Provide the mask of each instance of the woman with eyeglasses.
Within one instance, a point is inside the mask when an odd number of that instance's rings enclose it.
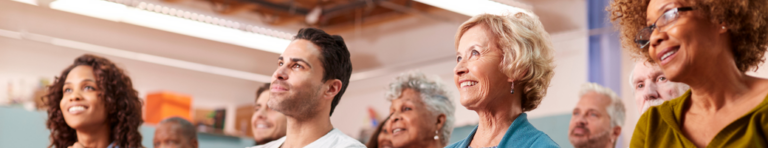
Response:
[[[659,64],[669,80],[689,84],[691,89],[682,96],[650,109],[642,115],[633,134],[630,147],[768,147],[768,80],[747,75],[745,71],[754,70],[764,61],[764,54],[768,45],[768,1],[764,0],[616,0],[610,5],[611,18],[621,29],[621,39],[625,48],[640,56],[639,59]]]

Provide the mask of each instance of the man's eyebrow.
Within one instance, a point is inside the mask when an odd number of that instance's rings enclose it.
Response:
[[[289,57],[290,61],[295,62],[299,62],[304,63],[308,66],[306,67],[312,68],[312,65],[310,63],[303,59],[297,58],[290,58]],[[278,60],[283,60],[285,59],[281,56],[282,57],[278,57]]]
[[[308,66],[306,67],[312,68],[311,64],[305,60],[304,59],[296,58],[291,58],[292,63],[293,62],[295,62],[299,63],[298,62],[304,63]]]

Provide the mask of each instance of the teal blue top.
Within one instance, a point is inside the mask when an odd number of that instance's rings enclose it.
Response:
[[[541,131],[537,130],[534,126],[531,125],[527,119],[527,113],[522,113],[515,119],[506,132],[502,139],[498,145],[499,148],[520,148],[524,147],[533,148],[559,148],[559,146],[547,135]],[[445,148],[468,148],[471,141],[477,130],[476,126],[475,129],[471,132],[467,138],[463,140],[450,145]]]

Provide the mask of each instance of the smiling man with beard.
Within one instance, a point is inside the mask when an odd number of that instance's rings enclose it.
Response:
[[[348,85],[352,69],[349,52],[341,36],[328,34],[321,30],[313,28],[305,28],[300,30],[294,39],[280,56],[277,61],[278,69],[273,73],[270,94],[270,98],[267,103],[268,107],[285,115],[287,120],[287,136],[255,148],[298,148],[302,147],[311,148],[364,148],[365,145],[334,128],[330,121],[330,117]]]
[[[569,139],[575,148],[610,148],[614,146],[621,132],[621,128],[625,118],[625,108],[621,99],[611,90],[594,83],[589,83],[582,86],[581,94],[581,98],[573,111],[569,129]]]

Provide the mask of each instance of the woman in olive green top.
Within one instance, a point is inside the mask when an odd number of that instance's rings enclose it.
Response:
[[[768,1],[764,0],[614,0],[609,9],[612,14],[611,18],[620,28],[623,45],[640,59],[659,64],[670,81],[680,82],[690,85],[690,90],[685,95],[648,110],[639,120],[631,142],[631,147],[768,147],[768,105],[765,101],[768,94],[768,80],[744,74],[749,70],[755,70],[762,61],[768,45]]]

